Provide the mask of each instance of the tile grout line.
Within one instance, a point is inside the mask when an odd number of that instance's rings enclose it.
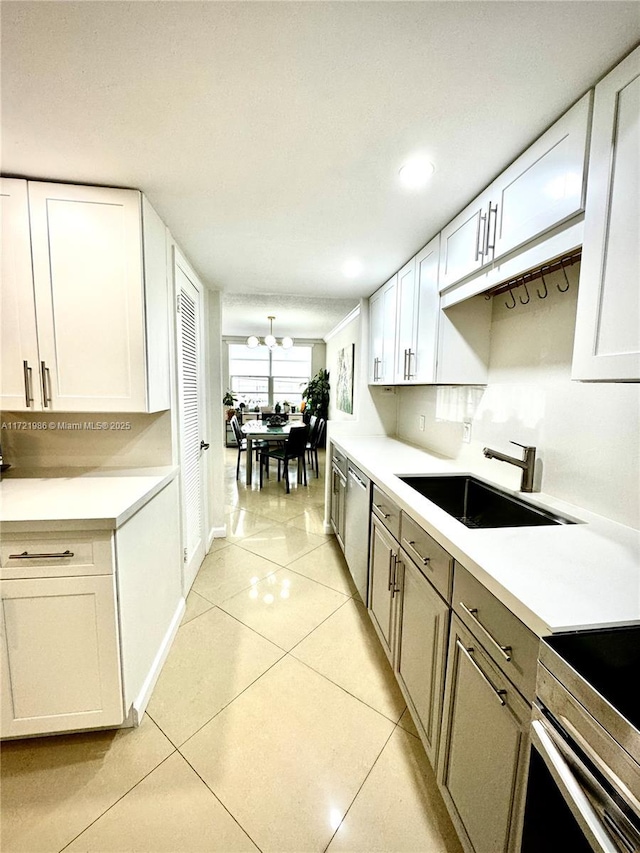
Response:
[[[147,778],[167,761],[174,754],[179,751],[163,731],[162,733],[169,741],[174,748],[172,752],[160,761],[157,765],[152,768],[129,789],[120,796],[112,803],[99,815],[88,823],[78,834],[59,849],[59,853],[65,850],[85,832],[105,815],[130,793],[134,790]],[[153,721],[155,726],[157,724]]]

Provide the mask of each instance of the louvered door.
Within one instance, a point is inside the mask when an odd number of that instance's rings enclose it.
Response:
[[[184,555],[183,590],[186,596],[205,555],[203,467],[201,398],[202,394],[201,325],[201,314],[202,298],[201,285],[182,257],[176,251],[175,266],[176,290],[178,297],[178,330],[181,460],[181,475]]]

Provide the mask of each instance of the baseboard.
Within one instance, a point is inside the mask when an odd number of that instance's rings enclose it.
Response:
[[[162,668],[171,648],[174,639],[182,620],[186,607],[185,599],[181,598],[172,618],[165,635],[139,693],[135,700],[129,713],[134,726],[139,726]]]
[[[212,527],[209,532],[207,542],[207,553],[210,549],[214,539],[219,538],[225,538],[227,534],[227,526],[226,524],[219,527]]]

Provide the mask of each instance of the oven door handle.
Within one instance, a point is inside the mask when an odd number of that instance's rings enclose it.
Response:
[[[558,748],[542,720],[534,720],[531,725],[531,739],[570,809],[594,850],[604,853],[619,853],[619,847],[613,843],[609,833],[576,779],[571,768]]]

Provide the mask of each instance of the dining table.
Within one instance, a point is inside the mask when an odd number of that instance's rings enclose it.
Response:
[[[246,458],[246,483],[249,487],[252,482],[253,456],[253,444],[254,440],[260,440],[264,442],[275,443],[285,441],[292,426],[300,426],[300,422],[288,422],[280,426],[268,426],[267,422],[263,420],[253,420],[247,422],[242,425],[241,429],[247,441]],[[303,461],[299,460],[298,469],[298,481],[301,482],[302,468]]]

